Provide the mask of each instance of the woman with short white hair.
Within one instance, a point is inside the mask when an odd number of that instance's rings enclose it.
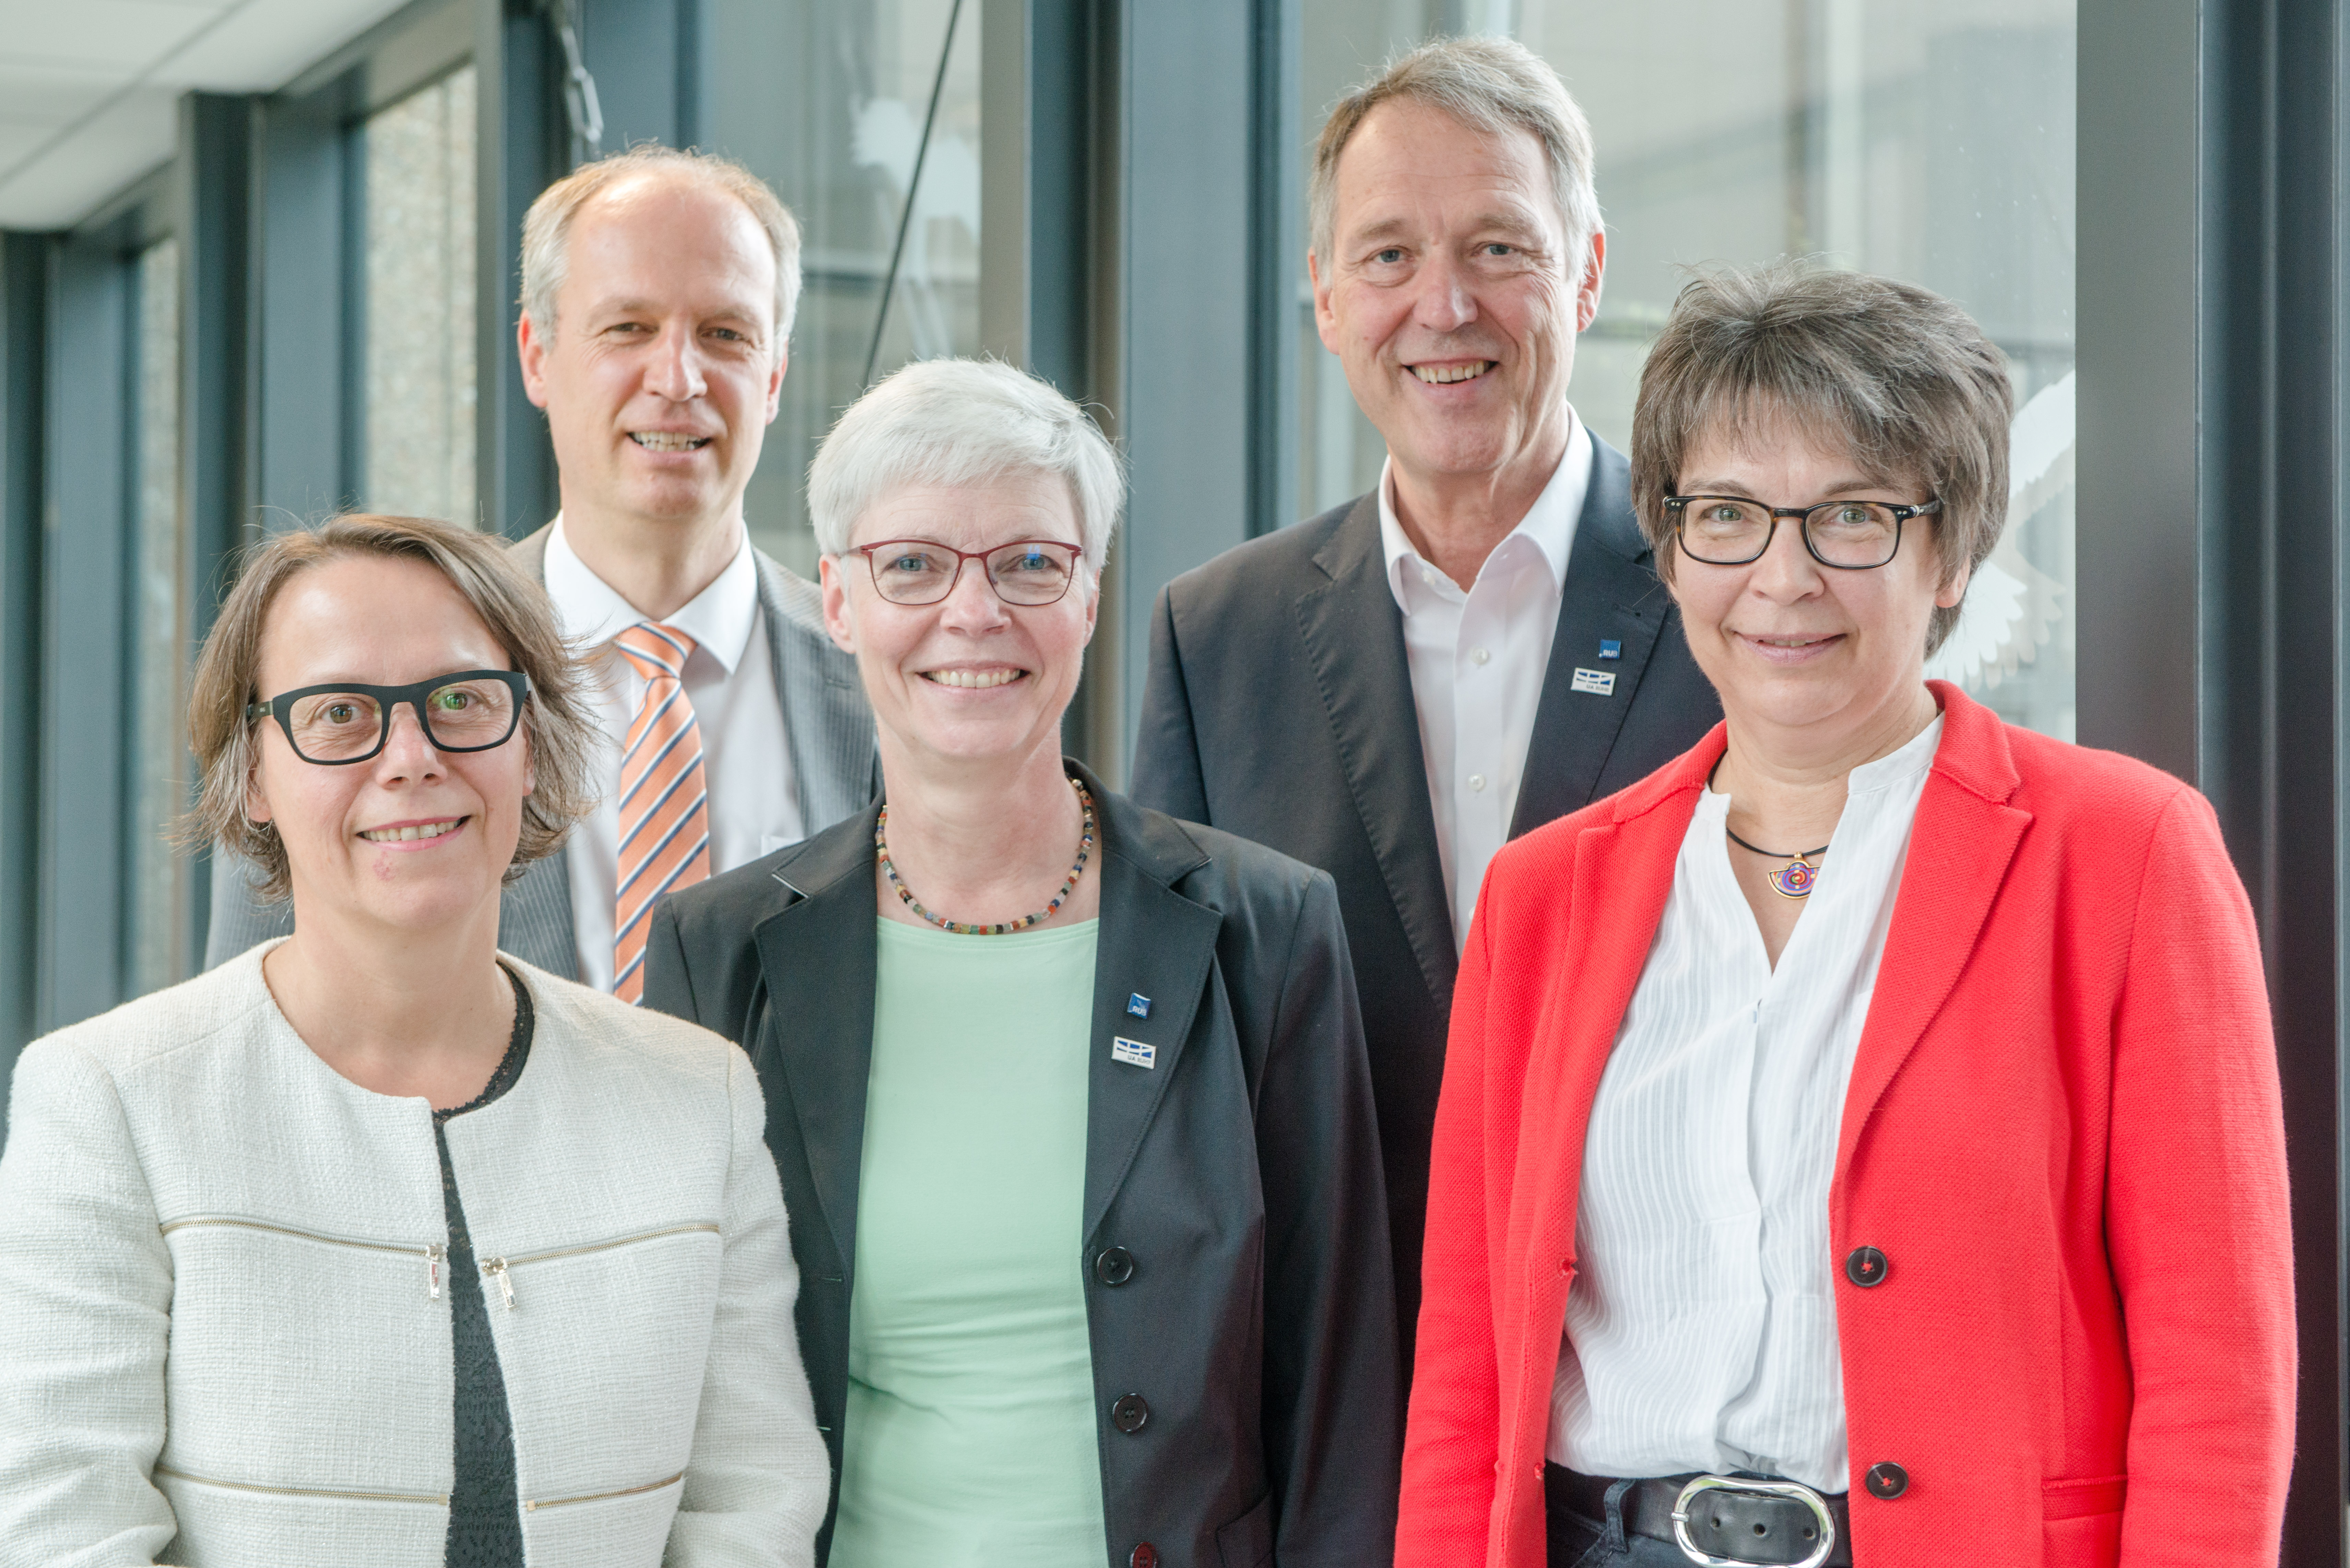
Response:
[[[858,663],[877,719],[886,799],[814,839],[672,897],[655,917],[645,998],[743,1043],[761,1075],[804,1279],[799,1338],[837,1469],[837,1502],[818,1547],[840,1568],[944,1561],[1062,1565],[1230,1563],[1384,1563],[1390,1550],[1401,1416],[1385,1214],[1367,1059],[1335,892],[1326,875],[1256,846],[1135,806],[1062,754],[1059,736],[1097,614],[1100,571],[1122,493],[1117,457],[1081,410],[1045,384],[1001,364],[937,360],[906,367],[851,407],[826,441],[809,477],[829,628]]]

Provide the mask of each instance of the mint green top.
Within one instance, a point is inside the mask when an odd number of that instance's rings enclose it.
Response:
[[[1022,1568],[1101,1568],[1106,1538],[1082,1261],[1089,1033],[1098,922],[993,936],[960,936],[879,919],[878,977],[858,1199],[840,1498],[830,1568],[941,1568],[1017,1563]]]

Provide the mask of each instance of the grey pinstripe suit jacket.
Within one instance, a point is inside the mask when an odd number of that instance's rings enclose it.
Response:
[[[811,836],[864,808],[878,794],[879,774],[872,720],[852,657],[835,647],[824,628],[817,587],[754,547],[760,600],[805,826]],[[501,950],[550,972],[572,978],[577,970],[567,854],[556,854],[532,865],[503,895],[499,941]],[[222,856],[215,858],[205,960],[207,969],[294,928],[291,906],[262,904],[240,863]],[[513,545],[514,558],[533,578],[543,580],[550,524]]]

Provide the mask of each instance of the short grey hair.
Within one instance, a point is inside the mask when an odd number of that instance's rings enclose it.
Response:
[[[1630,458],[1633,497],[1638,520],[1668,578],[1678,563],[1664,498],[1676,493],[1691,446],[1722,431],[1759,431],[1783,416],[1824,441],[1840,443],[1873,483],[1917,483],[1943,504],[1929,524],[1945,587],[1966,566],[1979,568],[1995,549],[2006,519],[2014,393],[2004,356],[1959,305],[1919,286],[1868,275],[1814,269],[1800,262],[1701,272],[1682,288],[1644,366],[1635,407]],[[1937,607],[1929,624],[1926,652],[1938,649],[1960,618],[1960,607]]]
[[[1440,110],[1471,130],[1491,137],[1523,129],[1540,142],[1566,231],[1568,271],[1579,279],[1589,243],[1601,230],[1602,219],[1593,179],[1594,151],[1588,121],[1551,66],[1513,38],[1479,36],[1438,37],[1388,63],[1378,76],[1349,91],[1334,106],[1317,140],[1309,182],[1312,248],[1326,272],[1334,252],[1336,169],[1344,147],[1375,108],[1392,99],[1407,99]]]
[[[769,243],[776,275],[772,351],[779,352],[789,337],[801,288],[801,237],[796,221],[767,183],[738,161],[712,154],[646,143],[581,166],[541,192],[527,210],[523,227],[521,306],[539,336],[551,343],[556,329],[556,298],[567,275],[569,231],[579,212],[591,199],[630,177],[648,176],[672,184],[694,184],[735,198],[748,212]]]
[[[1067,484],[1079,524],[1088,574],[1099,576],[1124,501],[1124,477],[1118,455],[1085,410],[1046,382],[994,359],[942,358],[909,364],[880,381],[845,411],[823,441],[809,469],[807,501],[818,548],[827,556],[847,552],[856,522],[875,504],[907,483],[961,487],[1015,475],[1052,475]]]

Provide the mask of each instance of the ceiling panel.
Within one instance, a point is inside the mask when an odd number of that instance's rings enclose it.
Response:
[[[178,94],[191,88],[229,92],[272,91],[402,6],[406,0],[0,0],[0,227],[49,228],[76,223],[172,153]]]
[[[126,94],[26,165],[0,188],[0,228],[47,229],[70,225],[169,156],[173,143],[177,95],[166,89],[143,89]]]
[[[207,34],[195,41],[158,69],[156,80],[219,91],[268,91],[281,86],[312,64],[401,7],[407,0],[248,0]]]
[[[47,125],[54,128],[94,109],[122,85],[120,78],[77,69],[41,71],[25,69],[0,57],[0,121],[16,125]]]
[[[0,36],[8,40],[5,55],[11,63],[109,68],[128,77],[144,70],[185,44],[192,34],[217,19],[230,5],[209,3],[173,4],[169,0],[72,0],[64,4],[28,4],[24,0],[0,0]]]

